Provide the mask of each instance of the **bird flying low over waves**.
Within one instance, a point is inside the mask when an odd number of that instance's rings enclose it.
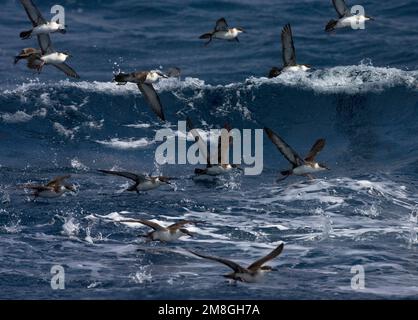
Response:
[[[32,23],[33,27],[30,31],[24,31],[19,34],[22,39],[27,39],[35,35],[55,33],[57,32],[62,33],[66,33],[66,26],[65,26],[54,21],[49,22],[44,19],[38,9],[35,5],[32,0],[20,0],[20,1],[24,8],[28,16]]]
[[[201,258],[207,259],[221,263],[227,266],[234,271],[223,277],[237,281],[252,283],[257,282],[261,280],[265,273],[272,271],[276,271],[277,270],[269,266],[264,266],[264,264],[280,255],[282,253],[284,246],[283,242],[279,246],[266,256],[258,260],[246,268],[241,266],[233,261],[218,257],[210,256],[198,253],[194,251],[188,250],[193,254]]]
[[[213,176],[217,176],[228,173],[233,169],[242,170],[235,164],[223,163],[223,155],[229,156],[228,150],[229,146],[233,144],[233,139],[230,135],[229,140],[229,144],[223,144],[220,136],[218,142],[218,164],[211,164],[211,156],[209,151],[209,147],[203,139],[196,128],[194,128],[193,124],[190,118],[188,116],[186,120],[187,128],[193,136],[198,144],[199,150],[203,156],[207,159],[207,165],[205,169],[201,169],[199,168],[195,169],[195,174],[200,176],[204,175]],[[228,132],[231,130],[229,126],[225,124],[225,128]]]
[[[296,54],[291,27],[290,24],[284,26],[281,34],[282,50],[283,68],[273,67],[269,74],[269,78],[273,78],[279,76],[281,73],[291,71],[289,72],[296,71],[306,71],[312,68],[310,65],[300,65],[296,63]]]
[[[114,81],[118,83],[118,85],[124,85],[129,82],[136,83],[144,98],[150,106],[153,112],[163,121],[165,121],[165,117],[160,99],[158,95],[153,86],[153,83],[157,82],[161,78],[167,78],[172,77],[176,78],[180,76],[180,68],[170,68],[167,74],[166,74],[157,70],[147,71],[140,71],[127,74],[125,73],[120,73],[115,76]]]
[[[282,154],[292,165],[292,169],[280,172],[284,177],[278,181],[285,179],[291,175],[298,175],[307,177],[313,180],[313,176],[311,174],[330,169],[326,165],[315,162],[315,158],[320,151],[324,148],[326,140],[322,139],[317,140],[304,160],[281,138],[270,129],[265,127],[264,129],[269,138]]]
[[[164,185],[170,184],[170,181],[172,178],[161,176],[155,177],[151,177],[146,175],[127,172],[123,172],[103,170],[97,170],[105,174],[119,176],[132,180],[136,183],[129,187],[126,191],[139,193],[140,192],[152,190]]]
[[[35,191],[34,192],[33,195],[35,199],[39,197],[44,198],[56,198],[61,196],[67,192],[77,192],[74,186],[69,184],[63,183],[72,176],[68,175],[65,176],[57,177],[52,180],[45,185],[39,185],[27,184],[20,186],[21,188]]]
[[[225,19],[221,18],[222,19],[217,20],[214,30],[212,32],[206,33],[200,36],[199,39],[207,39],[209,40],[205,43],[206,47],[213,39],[218,39],[230,41],[234,41],[239,42],[238,35],[245,32],[242,28],[236,27],[238,28],[229,28],[227,23]]]
[[[354,25],[366,22],[364,21],[374,20],[374,18],[363,14],[353,15],[347,6],[344,0],[332,0],[334,7],[337,12],[338,16],[338,20],[333,19],[328,22],[325,28],[325,32],[331,32],[339,28],[352,27],[350,26]]]
[[[151,221],[140,219],[136,220],[121,220],[117,222],[124,223],[139,223],[147,226],[153,229],[155,231],[150,232],[145,235],[141,235],[141,237],[144,237],[151,241],[171,242],[175,241],[184,236],[188,236],[192,237],[195,235],[183,227],[188,224],[195,224],[199,221],[194,221],[184,220],[180,221],[168,226],[169,227],[164,227],[157,223]]]

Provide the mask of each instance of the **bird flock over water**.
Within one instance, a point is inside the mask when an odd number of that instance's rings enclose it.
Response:
[[[20,0],[32,25],[32,29],[20,32],[20,38],[25,41],[37,37],[38,48],[24,48],[15,58],[14,63],[25,60],[29,69],[41,72],[45,65],[51,65],[73,78],[80,78],[77,72],[66,63],[71,54],[54,50],[51,39],[51,34],[55,33],[66,34],[66,26],[57,22],[45,20],[41,13],[32,0]],[[278,150],[291,165],[291,169],[281,171],[281,177],[278,181],[284,180],[292,175],[304,176],[310,179],[314,178],[312,174],[329,169],[326,165],[316,162],[315,158],[325,146],[325,139],[318,139],[306,156],[302,157],[277,134],[270,128],[264,127],[265,133]],[[160,70],[137,71],[130,73],[120,73],[115,75],[113,80],[118,85],[124,85],[128,83],[136,83],[144,99],[161,121],[166,121],[163,107],[159,97],[153,85],[162,78],[179,78],[181,74],[181,69],[174,67],[164,72]],[[221,263],[234,271],[224,276],[235,281],[250,282],[258,281],[264,273],[276,270],[265,264],[281,254],[285,246],[282,242],[271,252],[247,267],[243,267],[236,263],[227,259],[208,255],[189,250],[195,256]],[[211,156],[208,152],[206,144],[190,118],[187,118],[187,127],[194,139],[199,145],[199,150],[207,160],[206,168],[195,168],[195,177],[216,177],[235,170],[243,170],[237,165],[231,164],[223,159],[228,145],[218,141],[218,164],[212,164]],[[308,64],[297,64],[296,53],[291,26],[287,23],[282,30],[281,36],[283,65],[279,67],[273,67],[268,74],[269,78],[279,77],[282,73],[295,72],[308,72],[312,67]],[[154,230],[143,236],[149,241],[173,242],[184,236],[196,236],[184,227],[190,224],[204,223],[200,221],[179,221],[167,227],[162,226],[152,221],[138,219],[134,220],[123,220],[118,222],[140,223]],[[171,183],[172,178],[163,176],[155,176],[121,171],[99,170],[103,174],[121,177],[133,181],[126,191],[139,193],[146,192]],[[31,190],[34,198],[58,198],[68,192],[76,192],[76,187],[66,182],[71,176],[65,175],[54,179],[45,184],[24,184],[19,187],[27,190]],[[333,32],[341,28],[345,28],[374,19],[363,14],[353,15],[344,0],[331,0],[338,15],[338,19],[332,19],[326,24],[325,32]],[[239,36],[247,31],[240,27],[230,28],[225,18],[220,18],[212,31],[203,34],[198,38],[206,41],[204,46],[209,46],[213,40],[220,40],[239,43]],[[231,128],[226,124],[224,129],[230,132]],[[229,144],[233,145],[233,140],[230,136]]]

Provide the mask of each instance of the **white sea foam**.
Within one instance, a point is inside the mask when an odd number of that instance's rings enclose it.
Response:
[[[123,150],[136,149],[145,148],[154,143],[154,141],[151,141],[146,138],[135,139],[133,138],[126,139],[112,138],[113,139],[103,141],[99,140],[96,140],[96,142],[102,145],[110,147],[116,149]]]

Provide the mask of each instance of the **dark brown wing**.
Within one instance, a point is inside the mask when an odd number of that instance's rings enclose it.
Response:
[[[293,66],[297,65],[296,64],[296,57],[294,44],[293,39],[292,32],[290,24],[286,24],[281,33],[282,49],[283,61],[284,67]]]
[[[162,105],[159,97],[152,84],[142,83],[138,83],[138,87],[145,99],[148,103],[155,114],[163,121],[165,121],[165,118]]]
[[[28,16],[31,21],[33,26],[35,27],[46,23],[46,21],[38,9],[31,0],[20,0]]]
[[[232,261],[222,258],[219,257],[209,256],[202,254],[189,250],[188,251],[197,256],[201,258],[207,259],[209,260],[216,261],[223,264],[227,266],[236,272],[242,273],[246,273],[248,272],[247,270],[236,263]]]
[[[310,151],[304,160],[310,162],[315,160],[315,158],[320,151],[324,148],[326,141],[325,139],[318,139],[312,147]]]
[[[270,129],[266,127],[264,129],[268,136],[271,141],[275,144],[278,149],[289,162],[295,167],[302,165],[304,161],[302,159],[288,144]]]
[[[39,192],[51,190],[54,188],[52,187],[37,185],[22,185],[21,188],[26,189],[34,190]]]
[[[258,260],[249,266],[248,269],[252,271],[256,271],[257,270],[263,265],[267,262],[275,258],[279,255],[280,255],[283,250],[284,246],[283,242],[282,244],[279,245],[279,246],[266,256]]]

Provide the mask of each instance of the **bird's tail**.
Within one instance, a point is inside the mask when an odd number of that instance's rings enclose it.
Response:
[[[202,175],[207,173],[207,170],[206,169],[202,169],[196,168],[195,170],[195,174],[198,175]]]
[[[325,28],[326,33],[327,32],[331,32],[334,31],[336,25],[338,21],[334,20],[330,20],[327,24]]]
[[[24,31],[20,33],[21,40],[22,39],[29,39],[31,37],[32,31],[33,30],[28,30],[30,31]]]

